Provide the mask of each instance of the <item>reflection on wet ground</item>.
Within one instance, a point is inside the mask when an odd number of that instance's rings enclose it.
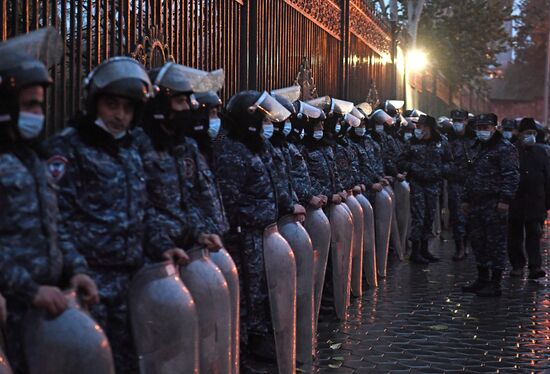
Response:
[[[442,258],[441,262],[427,266],[413,265],[392,260],[387,279],[381,281],[378,289],[372,290],[367,289],[363,297],[352,302],[347,323],[323,322],[319,325],[318,357],[313,367],[302,367],[298,371],[321,373],[444,373],[461,372],[478,373],[543,372],[550,369],[550,281],[546,279],[536,282],[525,279],[510,278],[507,272],[503,283],[503,296],[499,298],[480,298],[471,294],[463,294],[459,287],[475,276],[475,266],[472,254],[465,262],[456,263],[451,260],[453,249],[453,241],[443,242],[437,239],[433,246],[434,252]],[[548,273],[550,241],[547,224],[544,242],[544,267]]]

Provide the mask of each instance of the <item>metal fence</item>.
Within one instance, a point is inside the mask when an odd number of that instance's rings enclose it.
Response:
[[[300,82],[316,89],[306,90],[305,95],[335,95],[357,101],[364,100],[375,84],[380,96],[391,94],[391,37],[388,24],[376,15],[370,0],[83,0],[0,0],[0,40],[51,24],[58,29],[64,41],[64,52],[61,63],[52,69],[55,84],[49,93],[48,120],[48,134],[53,133],[63,127],[66,120],[79,109],[83,77],[102,60],[115,55],[129,55],[139,60],[148,68],[159,66],[168,60],[207,70],[223,68],[227,74],[222,96],[226,99],[237,91],[245,89],[273,89],[293,84],[298,77]]]

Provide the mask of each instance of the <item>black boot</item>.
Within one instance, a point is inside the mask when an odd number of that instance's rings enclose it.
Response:
[[[489,269],[485,267],[481,267],[479,266],[477,267],[478,271],[478,276],[477,280],[472,283],[462,287],[462,291],[464,292],[468,292],[475,293],[479,291],[483,288],[484,288],[486,284],[488,284],[490,280],[489,275]]]
[[[501,269],[493,269],[491,282],[487,283],[483,288],[476,293],[479,297],[497,297],[502,295],[501,284],[503,272]]]
[[[413,263],[425,265],[429,263],[429,261],[423,257],[420,253],[420,242],[418,241],[411,241],[412,245],[411,246],[411,250],[412,252],[410,257],[410,261]]]
[[[454,256],[452,257],[453,261],[461,261],[465,259],[466,257],[464,241],[462,238],[460,239],[455,240],[455,244],[456,252]]]
[[[421,240],[421,256],[428,260],[430,262],[437,262],[440,260],[429,252],[428,247],[428,242],[427,240],[423,240],[422,242]]]

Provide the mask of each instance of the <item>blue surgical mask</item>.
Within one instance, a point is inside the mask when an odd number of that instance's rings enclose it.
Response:
[[[477,130],[476,133],[477,138],[481,141],[484,142],[488,141],[492,136],[492,132],[487,130]]]
[[[503,133],[503,137],[506,139],[510,140],[513,136],[513,133],[510,131],[504,131]]]
[[[317,130],[313,132],[313,138],[317,140],[321,140],[323,138],[324,132],[323,130]]]
[[[527,136],[522,136],[522,142],[523,144],[528,146],[530,145],[534,145],[536,142],[536,136],[534,135],[525,135]]]
[[[375,131],[378,133],[383,133],[384,131],[384,125],[376,125],[375,127]]]
[[[116,140],[123,138],[126,134],[126,130],[120,131],[115,131],[109,128],[102,119],[98,117],[95,122],[96,125],[101,128],[105,131],[113,136],[113,138],[118,139]]]
[[[208,132],[209,136],[213,139],[216,138],[220,130],[221,124],[221,119],[219,118],[212,118],[210,119],[209,120],[209,127]]]
[[[455,132],[457,133],[461,133],[464,129],[464,123],[460,122],[455,122],[457,123],[453,123],[452,126]]]
[[[405,141],[409,141],[413,136],[413,134],[408,132],[409,133],[404,133],[404,139]]]
[[[355,134],[360,137],[363,137],[365,134],[366,133],[366,129],[364,128],[355,128]]]
[[[23,139],[33,139],[39,136],[44,126],[44,115],[40,114],[36,114],[28,112],[20,112],[18,117],[18,121],[17,126],[20,134]]]
[[[264,124],[263,126],[263,130],[262,134],[265,139],[269,139],[272,137],[274,130],[274,125],[272,124]]]
[[[415,129],[414,132],[415,137],[420,140],[423,138],[424,134],[423,130],[419,129]]]
[[[284,125],[283,132],[283,133],[285,137],[289,135],[292,129],[292,125],[290,121],[286,121]]]
[[[336,134],[340,133],[341,129],[341,125],[340,124],[336,124],[335,127],[335,132]]]

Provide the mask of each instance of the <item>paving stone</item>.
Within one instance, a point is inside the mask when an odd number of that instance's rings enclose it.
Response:
[[[483,299],[471,294],[463,294],[459,287],[475,278],[475,263],[471,254],[466,261],[456,263],[451,260],[454,251],[452,241],[444,242],[434,238],[430,247],[442,260],[426,267],[413,265],[408,262],[401,263],[390,255],[387,278],[380,280],[378,289],[366,288],[362,298],[352,298],[347,322],[343,323],[329,318],[319,323],[317,359],[311,367],[301,368],[303,372],[320,373],[441,373],[466,372],[471,373],[550,372],[550,280],[546,279],[535,282],[523,279],[509,279],[507,269],[503,282],[503,296],[499,298]],[[543,266],[550,274],[550,232],[547,224],[543,244]],[[331,344],[342,343],[339,350],[330,349]]]

